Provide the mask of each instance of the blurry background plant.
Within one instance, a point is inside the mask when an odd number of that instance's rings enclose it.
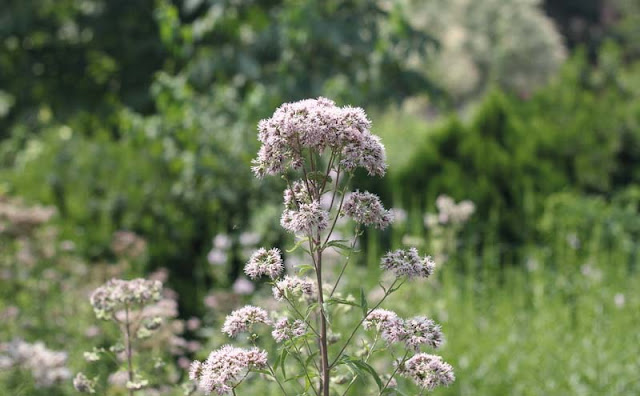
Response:
[[[494,0],[479,1],[457,0],[418,1],[407,0],[406,14],[414,27],[435,37],[441,45],[441,50],[427,59],[417,57],[416,61],[426,61],[421,67],[432,79],[439,82],[456,103],[460,104],[485,92],[489,86],[497,86],[510,93],[526,97],[553,77],[565,59],[565,51],[562,39],[550,19],[539,6],[540,0],[516,0],[512,1]]]

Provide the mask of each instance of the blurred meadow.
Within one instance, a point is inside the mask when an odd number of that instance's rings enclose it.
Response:
[[[393,249],[413,247],[435,259],[437,269],[431,279],[408,283],[384,304],[404,316],[423,314],[441,324],[446,340],[439,353],[455,370],[456,382],[431,393],[441,395],[640,395],[640,1],[622,0],[3,0],[0,5],[0,395],[75,395],[73,380],[80,371],[96,379],[97,395],[129,395],[117,325],[96,319],[89,298],[93,290],[113,278],[146,278],[164,282],[161,300],[148,307],[164,319],[153,337],[141,337],[139,363],[151,375],[138,395],[189,395],[189,363],[230,342],[219,330],[228,313],[246,304],[274,306],[269,284],[248,280],[242,269],[253,252],[264,245],[282,249],[287,268],[310,264],[290,249],[295,240],[280,227],[284,182],[278,178],[255,179],[250,164],[259,148],[256,125],[283,103],[322,96],[365,109],[386,150],[389,168],[384,179],[357,173],[352,186],[377,193],[396,218],[386,231],[366,230],[356,244],[358,253],[340,291],[343,299],[377,300],[381,256]],[[238,395],[281,395],[275,383],[252,377],[238,389]],[[366,395],[374,379],[362,375],[345,394]],[[410,381],[398,378],[397,395],[422,394]],[[340,313],[332,324],[347,334],[355,319]],[[338,254],[325,262],[329,276],[338,277]],[[336,231],[347,235],[355,226],[344,222]]]

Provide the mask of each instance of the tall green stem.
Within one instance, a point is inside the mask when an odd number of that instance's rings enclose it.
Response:
[[[126,352],[128,369],[128,373],[129,381],[133,383],[133,377],[132,356],[131,335],[130,326],[131,326],[129,318],[129,310],[128,305],[125,305],[125,316],[126,348]],[[134,392],[130,389],[128,395],[133,396]]]

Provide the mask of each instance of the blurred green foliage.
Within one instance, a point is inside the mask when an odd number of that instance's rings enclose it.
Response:
[[[476,203],[481,217],[495,222],[503,242],[520,244],[536,239],[535,226],[548,195],[558,191],[598,194],[606,198],[629,185],[640,181],[639,86],[633,80],[638,78],[637,66],[624,66],[615,45],[603,49],[597,66],[593,67],[586,63],[584,56],[578,54],[567,64],[557,80],[524,101],[494,90],[478,107],[470,121],[466,122],[455,116],[442,126],[424,131],[424,142],[404,167],[392,175],[393,183],[388,189],[403,197],[408,207],[432,202],[438,194],[445,193],[459,199],[470,199]],[[423,200],[416,203],[416,196]]]
[[[0,63],[5,71],[0,78],[0,113],[2,181],[0,190],[57,207],[65,236],[78,241],[78,248],[91,259],[110,258],[109,243],[114,232],[120,229],[134,230],[149,240],[152,267],[170,267],[175,285],[183,294],[187,311],[193,307],[208,283],[204,259],[216,232],[240,233],[266,202],[281,200],[268,183],[258,187],[248,168],[257,148],[255,123],[284,101],[323,94],[360,104],[383,104],[419,92],[436,92],[436,87],[421,73],[412,69],[406,60],[412,55],[421,56],[436,43],[430,36],[412,29],[397,8],[361,0],[292,2],[288,1],[195,1],[176,3],[168,1],[113,2],[100,0],[9,2],[7,15],[0,23],[2,32]]]

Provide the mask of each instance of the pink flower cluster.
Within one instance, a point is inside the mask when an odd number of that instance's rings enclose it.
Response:
[[[441,359],[441,357],[424,353],[419,353],[406,361],[398,370],[399,374],[403,376],[411,379],[419,386],[424,389],[432,390],[439,386],[449,386],[455,379],[452,367]]]
[[[363,322],[363,327],[368,330],[374,327],[381,333],[383,339],[389,342],[400,342],[404,334],[404,330],[403,321],[395,312],[382,309],[376,309],[371,312]]]
[[[198,389],[208,395],[215,391],[218,395],[223,395],[231,393],[234,387],[237,386],[251,369],[261,369],[267,366],[267,355],[266,351],[255,348],[247,350],[227,345],[210,353],[209,357],[204,362],[194,361],[191,365],[189,372],[189,378],[197,383]]]
[[[276,279],[281,274],[284,269],[283,263],[280,250],[276,248],[271,249],[267,251],[265,248],[259,248],[250,258],[244,269],[245,273],[252,279],[255,280],[261,276],[266,275],[272,279]]]
[[[301,203],[298,210],[289,210],[285,209],[281,218],[281,226],[290,232],[297,234],[310,234],[327,229],[329,222],[329,213],[323,209],[318,201],[313,201],[310,203]]]
[[[272,335],[275,341],[279,343],[289,339],[302,336],[306,333],[306,324],[301,320],[296,320],[291,322],[286,318],[282,318],[275,323],[274,328]]]
[[[271,118],[260,121],[258,127],[259,133],[258,137],[262,144],[252,169],[259,178],[267,174],[273,175],[283,173],[287,168],[300,169],[304,161],[304,150],[308,150],[321,154],[327,149],[338,155],[340,159],[339,165],[347,171],[352,171],[357,167],[364,167],[370,175],[384,175],[386,168],[384,148],[379,138],[370,133],[371,124],[362,108],[344,107],[337,107],[333,101],[323,97],[282,104],[274,113]]]
[[[389,226],[393,220],[392,213],[384,208],[379,198],[374,194],[367,192],[361,192],[357,191],[350,194],[343,205],[343,210],[346,215],[352,218],[356,222],[368,226],[374,226],[379,229],[383,229]]]
[[[376,309],[371,312],[363,322],[364,328],[368,330],[375,326],[376,330],[380,332],[383,339],[389,343],[398,342],[404,342],[407,347],[417,352],[422,344],[435,349],[439,347],[443,341],[443,336],[439,325],[429,318],[417,316],[407,320],[403,320],[394,312],[382,309]]]
[[[250,331],[252,325],[259,323],[270,325],[271,323],[267,311],[261,308],[249,305],[234,311],[228,315],[222,328],[222,332],[227,334],[230,337],[235,337],[240,333]]]
[[[400,249],[386,254],[381,261],[381,269],[392,271],[397,277],[406,276],[410,278],[417,277],[427,278],[435,271],[435,263],[429,255],[423,258],[420,257],[416,248],[411,248],[408,250],[404,250]]]

